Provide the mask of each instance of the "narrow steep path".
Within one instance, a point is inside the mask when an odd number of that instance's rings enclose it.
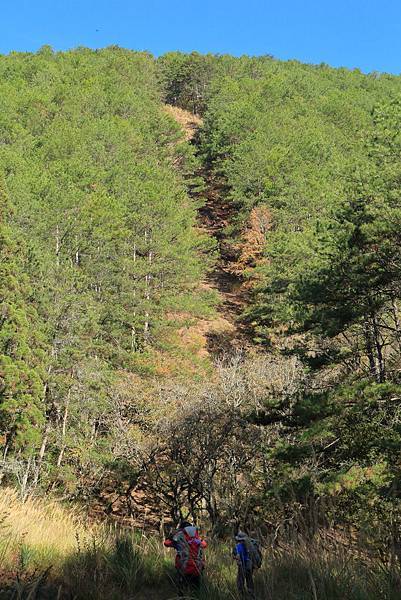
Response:
[[[200,173],[205,183],[205,191],[195,196],[197,200],[202,199],[202,205],[199,211],[199,227],[216,240],[218,252],[218,258],[213,270],[209,272],[203,284],[204,288],[217,290],[221,299],[218,309],[218,318],[202,323],[203,332],[207,339],[207,348],[209,353],[216,355],[246,348],[251,345],[250,337],[244,326],[239,319],[247,303],[247,295],[237,263],[239,251],[227,236],[227,229],[234,215],[235,207],[226,200],[228,189],[209,172],[204,170]],[[202,124],[200,117],[178,107],[166,106],[166,110],[183,128],[185,139],[189,141],[193,139],[198,129]]]

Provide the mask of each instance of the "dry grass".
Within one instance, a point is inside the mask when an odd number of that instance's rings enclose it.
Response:
[[[3,489],[0,493],[1,524],[0,529],[0,598],[35,600],[131,600],[171,600],[178,597],[174,583],[173,552],[166,551],[158,537],[136,532],[87,526],[84,517],[78,513],[64,508],[54,501],[29,500],[22,504],[13,490]],[[339,544],[333,536],[322,535],[313,541],[282,545],[274,550],[266,550],[263,565],[256,575],[257,598],[281,600],[390,600],[401,598],[399,564],[391,564],[360,549],[357,553],[345,545]],[[186,597],[192,600],[238,600],[235,582],[236,570],[230,555],[230,545],[212,542],[207,551],[207,572],[202,589],[197,594]]]
[[[191,140],[202,123],[202,120],[199,116],[178,107],[170,105],[165,105],[165,111],[177,121],[184,131],[185,138],[187,141]]]
[[[94,526],[89,527],[84,518],[77,511],[67,510],[54,501],[43,502],[39,499],[28,499],[24,504],[20,501],[17,494],[11,488],[0,489],[0,514],[3,530],[10,533],[15,545],[21,543],[38,549],[53,548],[60,554],[72,552],[77,545],[77,539],[84,543],[96,533]]]

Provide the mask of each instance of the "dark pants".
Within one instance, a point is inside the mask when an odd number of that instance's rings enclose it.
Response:
[[[255,599],[253,576],[253,569],[245,567],[243,564],[238,565],[237,582],[237,587],[239,592],[242,597],[246,597],[248,593],[250,598]]]
[[[200,587],[201,579],[201,575],[188,575],[182,574],[177,570],[178,587],[179,595],[184,597],[185,592],[188,588],[191,589],[197,589]]]

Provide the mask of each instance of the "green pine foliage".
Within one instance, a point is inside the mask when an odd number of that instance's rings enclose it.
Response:
[[[15,54],[0,58],[0,209],[0,310],[0,428],[6,480],[12,473],[24,496],[39,482],[73,497],[98,493],[109,475],[127,497],[139,479],[175,514],[207,510],[216,531],[223,531],[245,507],[257,524],[296,526],[308,536],[322,526],[352,524],[396,545],[400,514],[401,482],[399,464],[400,427],[401,303],[401,79],[391,76],[260,58],[171,53],[159,58],[114,47],[94,52],[84,48],[59,54],[46,47],[35,54]],[[213,314],[213,290],[203,282],[216,244],[198,227],[197,212],[203,194],[213,221],[212,201],[216,201],[225,255],[239,258],[232,275],[246,283],[240,305],[246,300],[241,329],[257,345],[256,356],[234,358],[229,369],[223,359],[207,384],[200,380],[199,357],[189,356],[179,339],[181,325]],[[202,115],[203,123],[190,144],[163,107],[163,101]],[[173,361],[181,371],[187,359],[192,367],[177,382],[159,383]],[[184,422],[191,418],[192,444],[190,453]],[[181,470],[191,459],[194,469]],[[212,371],[206,358],[203,373]]]
[[[243,275],[257,281],[245,318],[253,329],[256,340],[269,345],[277,328],[284,324],[293,330],[312,329],[314,318],[319,334],[335,336],[358,317],[361,321],[368,311],[366,304],[386,303],[391,293],[395,299],[399,274],[395,266],[391,275],[378,264],[397,262],[398,190],[397,152],[399,100],[388,103],[387,98],[396,97],[401,92],[399,78],[383,75],[363,75],[358,71],[336,70],[323,65],[314,67],[294,62],[283,63],[267,58],[249,59],[242,73],[231,73],[226,63],[223,69],[221,63],[209,85],[209,97],[200,139],[200,149],[205,163],[228,189],[228,196],[236,211],[226,231],[235,246],[241,245],[251,211],[256,207],[265,207],[271,215],[271,226],[266,233],[264,260]],[[312,303],[329,304],[328,291],[336,287],[337,300],[333,298],[335,315],[326,313],[327,323],[323,324],[323,314],[307,315]],[[368,251],[371,258],[370,272],[359,273],[358,260],[366,261]],[[380,300],[370,291],[372,287],[387,287]],[[367,294],[364,310],[359,306]],[[334,273],[337,260],[339,272]],[[375,250],[380,241],[379,255]],[[348,275],[353,281],[347,286]]]
[[[5,448],[16,455],[21,445],[29,447],[33,481],[45,470],[48,476],[74,486],[74,474],[111,459],[110,407],[114,404],[113,387],[128,373],[151,374],[166,345],[179,353],[186,352],[174,341],[174,330],[180,326],[176,314],[186,314],[186,320],[211,313],[211,295],[202,293],[199,285],[209,261],[209,241],[196,228],[196,207],[189,199],[183,178],[173,166],[176,160],[189,164],[194,161],[192,149],[182,143],[182,134],[176,123],[163,111],[154,60],[147,53],[135,53],[116,48],[93,51],[84,48],[65,53],[54,53],[48,47],[35,54],[16,54],[0,57],[0,93],[3,101],[0,122],[0,168],[4,176],[14,210],[2,225],[2,251],[4,255],[2,345],[4,361],[2,420]],[[36,359],[36,318],[41,324],[45,357]],[[29,250],[29,257],[20,257],[19,244]]]
[[[225,233],[235,250],[242,247],[253,210],[262,208],[270,215],[263,255],[257,264],[250,264],[242,274],[252,287],[250,300],[242,318],[256,341],[271,353],[297,354],[305,368],[311,383],[295,400],[292,410],[282,406],[282,433],[267,451],[270,472],[265,483],[269,506],[284,518],[305,511],[311,519],[329,518],[367,525],[376,510],[375,523],[388,529],[398,513],[400,476],[394,449],[399,447],[399,372],[401,361],[399,302],[401,297],[400,208],[400,181],[401,83],[398,77],[299,64],[294,61],[285,63],[266,58],[259,59],[256,76],[252,58],[241,74],[218,68],[209,83],[207,104],[199,144],[205,166],[222,182],[234,211]],[[278,418],[268,410],[254,417],[268,429]]]
[[[12,448],[30,454],[40,444],[40,431],[45,419],[44,395],[45,343],[40,320],[32,300],[32,287],[26,272],[27,260],[27,252],[22,239],[16,239],[10,226],[11,208],[4,179],[0,179],[0,345],[0,425],[3,436],[4,455]]]

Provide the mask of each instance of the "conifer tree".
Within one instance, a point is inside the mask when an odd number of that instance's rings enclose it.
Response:
[[[40,441],[40,432],[45,416],[43,379],[44,369],[44,347],[40,321],[32,301],[32,289],[24,268],[25,253],[22,241],[12,229],[9,223],[11,208],[3,176],[0,180],[0,300],[1,304],[0,323],[0,424],[2,436],[3,455],[17,450],[32,456]]]

